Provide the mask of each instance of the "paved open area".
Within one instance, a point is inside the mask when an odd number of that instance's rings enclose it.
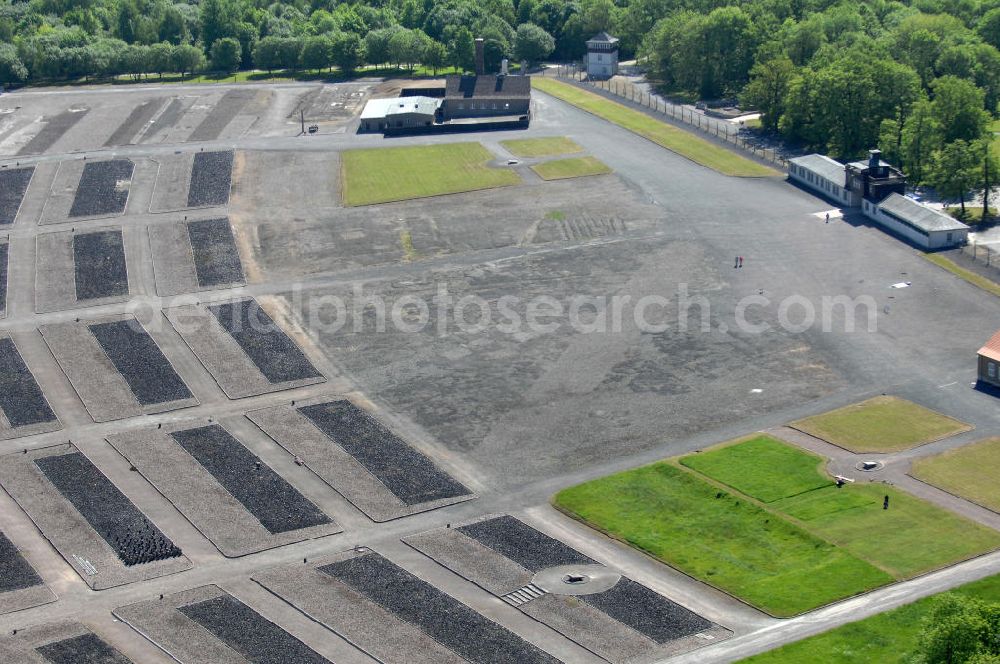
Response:
[[[380,81],[341,84],[164,85],[24,90],[0,96],[0,197],[0,562],[19,573],[0,590],[0,651],[5,661],[214,662],[266,661],[277,652],[296,652],[295,661],[370,664],[412,654],[434,662],[728,662],[999,571],[997,552],[781,621],[586,527],[550,506],[555,492],[591,479],[761,431],[830,459],[828,469],[861,482],[882,481],[989,528],[1000,529],[999,514],[912,478],[912,462],[1000,434],[996,397],[973,389],[976,349],[1000,327],[1000,301],[927,261],[915,249],[852,216],[823,219],[831,205],[777,177],[733,178],[711,170],[536,90],[529,130],[393,137],[357,133],[357,113]],[[345,150],[459,143],[479,144],[502,187],[369,205],[345,206],[342,176]],[[858,454],[786,426],[795,421],[882,395],[901,397],[974,428],[901,451]],[[503,145],[507,140],[555,138],[607,166],[608,173],[547,181]],[[300,134],[300,111],[319,132]],[[881,463],[876,473],[857,470],[869,458]]]

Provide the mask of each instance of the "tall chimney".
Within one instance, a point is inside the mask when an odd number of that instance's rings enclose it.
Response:
[[[485,74],[485,65],[484,42],[483,38],[475,38],[475,72],[477,76]]]
[[[869,152],[869,160],[868,165],[870,170],[876,170],[879,168],[881,161],[881,151],[877,149],[870,149]]]

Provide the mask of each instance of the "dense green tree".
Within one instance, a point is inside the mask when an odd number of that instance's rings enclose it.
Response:
[[[350,32],[335,33],[331,41],[331,62],[344,72],[351,73],[365,62],[365,43],[357,34]]]
[[[8,85],[24,81],[28,76],[28,70],[20,59],[14,46],[8,43],[4,43],[0,45],[0,82]]]
[[[200,4],[200,32],[201,38],[206,47],[215,43],[218,39],[237,36],[237,27],[239,20],[238,6],[234,0],[203,0]]]
[[[970,664],[974,662],[989,662],[1000,654],[1000,605],[986,603],[980,600],[955,594],[947,594],[939,599],[930,615],[925,619],[915,660],[920,664]]]
[[[935,80],[932,86],[934,113],[943,132],[943,141],[947,143],[956,140],[973,141],[982,136],[990,116],[983,110],[984,93],[970,81],[951,76],[945,76]]]
[[[473,71],[475,67],[475,47],[474,38],[470,30],[463,26],[453,31],[446,43],[448,53],[447,58],[447,63],[463,71]]]
[[[981,162],[975,144],[962,140],[956,140],[946,144],[932,155],[932,160],[928,183],[935,188],[938,194],[946,198],[959,199],[964,216],[966,195],[981,182]],[[930,661],[962,661],[964,660],[946,659]],[[949,633],[947,638],[955,637],[955,633]]]
[[[239,41],[231,37],[225,37],[217,40],[212,44],[210,53],[211,57],[211,66],[213,70],[229,73],[235,71],[239,68],[242,57],[242,50]]]
[[[514,54],[516,58],[533,63],[540,61],[548,57],[555,49],[555,39],[541,27],[531,23],[523,23],[517,27],[514,45]]]
[[[437,40],[429,40],[426,44],[422,57],[422,63],[427,67],[432,68],[432,74],[436,76],[439,69],[446,65],[448,58],[448,54],[446,46]]]
[[[301,56],[301,64],[304,69],[312,69],[318,72],[322,69],[331,67],[333,63],[332,55],[333,51],[333,44],[331,38],[324,34],[309,37],[304,40]]]
[[[750,71],[750,83],[744,88],[741,98],[741,103],[749,108],[758,109],[762,114],[762,125],[768,130],[777,130],[780,119],[784,111],[786,97],[790,83],[796,72],[795,64],[787,57],[784,56],[756,64]]]
[[[183,44],[179,46],[175,47],[173,54],[173,70],[183,75],[197,71],[204,66],[205,60],[204,54],[202,50],[192,45]]]

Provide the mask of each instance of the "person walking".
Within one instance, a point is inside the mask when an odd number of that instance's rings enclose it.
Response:
[[[736,256],[734,259],[734,269],[739,267],[739,256]]]
[[[830,219],[830,215],[828,211],[825,216],[825,223],[827,223],[828,224]]]
[[[738,259],[738,264],[739,268],[742,268],[743,266],[744,260],[743,256],[739,256]]]

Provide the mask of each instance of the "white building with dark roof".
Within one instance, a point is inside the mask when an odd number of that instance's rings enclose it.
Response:
[[[789,179],[800,184],[804,187],[812,190],[845,206],[852,206],[851,192],[847,187],[847,177],[845,165],[825,155],[817,154],[810,154],[789,159]]]
[[[609,78],[617,74],[618,68],[619,39],[612,36],[603,31],[598,33],[586,42],[587,50],[585,66],[589,78]]]
[[[922,204],[912,199],[897,193],[893,193],[877,204],[864,200],[863,211],[867,217],[896,234],[905,238],[926,251],[964,244],[967,240],[969,227],[941,211]]]
[[[404,97],[368,100],[360,117],[361,123],[360,127],[361,131],[379,131],[423,127],[428,127],[434,124],[437,112],[441,104],[441,99],[422,96]]]

